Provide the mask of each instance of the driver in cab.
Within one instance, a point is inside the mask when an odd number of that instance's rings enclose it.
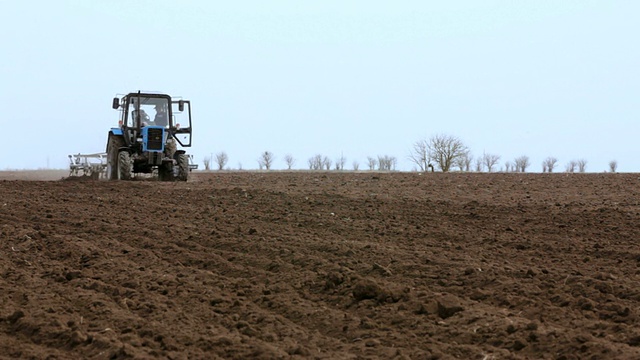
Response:
[[[132,115],[134,123],[140,122],[140,126],[143,127],[150,125],[150,118],[148,114],[142,109],[139,109],[139,114],[137,110],[132,110]]]
[[[169,126],[168,125],[168,115],[165,107],[161,104],[156,104],[155,108],[156,112],[156,114],[154,120],[155,125],[165,127]]]

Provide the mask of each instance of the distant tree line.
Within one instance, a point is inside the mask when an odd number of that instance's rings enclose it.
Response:
[[[414,171],[433,171],[449,172],[455,170],[463,172],[496,172],[494,171],[524,173],[530,168],[531,162],[528,156],[524,155],[519,156],[512,160],[506,160],[501,168],[500,163],[501,155],[484,152],[479,156],[474,158],[470,150],[460,138],[451,135],[439,134],[426,139],[415,141],[408,155],[408,160],[415,165]],[[347,158],[342,153],[338,158],[332,159],[326,155],[316,154],[307,159],[307,169],[313,171],[346,171]],[[368,156],[365,163],[366,169],[370,171],[396,171],[398,161],[395,156],[385,155]],[[204,159],[205,170],[212,170],[212,163],[215,163],[217,170],[225,170],[229,160],[228,155],[223,151]],[[276,157],[271,151],[264,151],[257,158],[258,169],[267,171],[272,170]],[[569,173],[578,172],[585,173],[587,168],[587,160],[583,159],[569,161],[565,166],[565,172]],[[553,173],[558,167],[558,158],[549,156],[542,161],[542,173]],[[287,170],[292,170],[297,161],[291,154],[286,154],[283,159]],[[609,172],[617,172],[617,160],[611,160],[609,164]],[[360,163],[355,159],[351,164],[351,170],[360,171]],[[237,169],[242,170],[242,166],[240,163]]]

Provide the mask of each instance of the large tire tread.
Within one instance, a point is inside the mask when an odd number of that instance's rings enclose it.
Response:
[[[186,154],[177,154],[176,157],[178,169],[178,172],[176,180],[181,181],[186,181],[188,180],[189,172],[189,162],[188,155]]]
[[[106,176],[107,180],[118,180],[119,149],[124,146],[124,139],[121,137],[110,133],[108,138],[107,153],[107,165]]]
[[[130,154],[126,151],[120,151],[118,157],[118,180],[131,180],[131,171],[132,167]]]

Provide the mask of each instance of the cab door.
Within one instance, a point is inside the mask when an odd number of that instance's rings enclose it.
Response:
[[[173,136],[180,145],[184,147],[191,147],[192,133],[191,112],[190,101],[186,100],[171,101],[172,109],[171,126]]]

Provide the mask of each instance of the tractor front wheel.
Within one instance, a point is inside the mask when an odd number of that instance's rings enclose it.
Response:
[[[117,176],[118,180],[131,180],[131,173],[132,167],[131,158],[130,154],[126,151],[120,151],[118,157]]]
[[[177,172],[176,180],[181,181],[186,181],[188,180],[189,170],[189,162],[188,155],[183,153],[181,154],[177,154],[175,155],[178,169],[178,174]]]
[[[167,161],[158,167],[158,179],[161,181],[173,181],[174,179],[173,167],[173,163],[169,161]]]

